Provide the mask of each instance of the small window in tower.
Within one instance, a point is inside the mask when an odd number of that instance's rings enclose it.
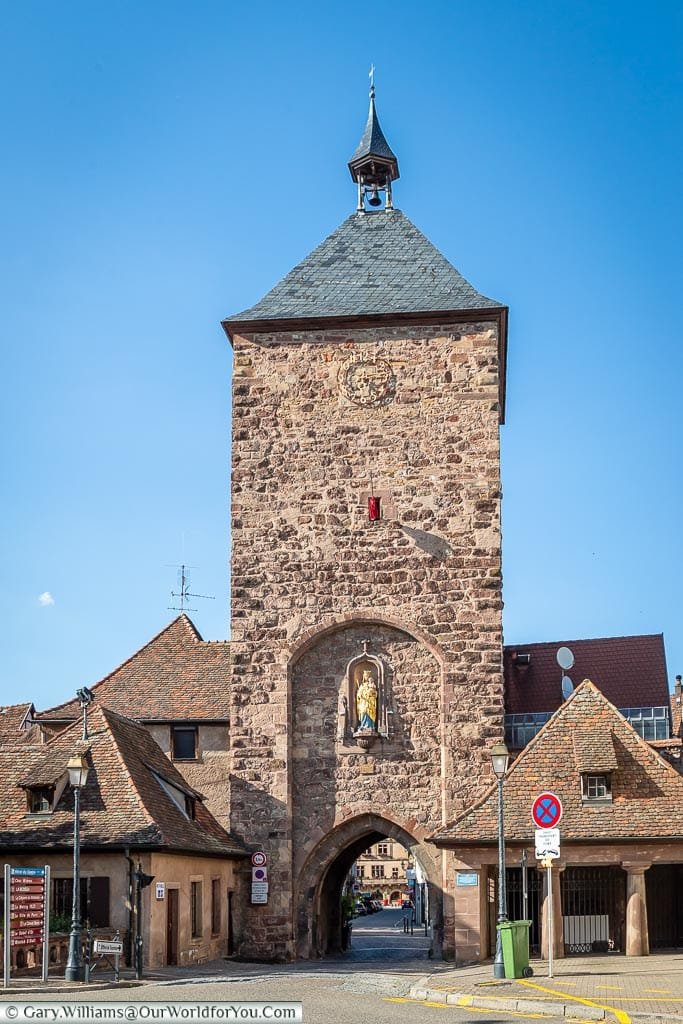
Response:
[[[173,726],[171,729],[172,751],[172,756],[173,760],[197,760],[197,728],[185,726]]]

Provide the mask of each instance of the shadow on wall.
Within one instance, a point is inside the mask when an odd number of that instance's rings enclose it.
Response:
[[[430,533],[426,531],[412,528],[401,523],[401,528],[405,535],[415,543],[423,551],[439,561],[444,562],[454,553],[454,549],[446,539],[438,535]]]

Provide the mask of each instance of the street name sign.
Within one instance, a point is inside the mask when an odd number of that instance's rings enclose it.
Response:
[[[123,952],[123,942],[114,940],[104,940],[96,939],[94,942],[94,952],[101,954],[110,954],[121,955]]]

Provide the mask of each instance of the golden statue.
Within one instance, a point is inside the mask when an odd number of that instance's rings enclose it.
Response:
[[[358,725],[359,729],[377,730],[377,715],[378,693],[377,684],[370,669],[363,670],[360,682],[357,687],[355,700]]]

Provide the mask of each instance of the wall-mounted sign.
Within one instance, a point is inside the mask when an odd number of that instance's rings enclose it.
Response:
[[[461,887],[478,886],[478,872],[464,872],[458,871],[456,874],[456,886]]]
[[[251,854],[251,862],[252,866],[257,867],[264,867],[267,863],[267,856],[265,852],[261,851],[257,851]]]
[[[163,900],[165,897],[165,882],[157,882],[156,885],[155,892],[157,900]]]
[[[267,904],[268,900],[268,885],[267,881],[252,881],[251,894],[251,904]]]

